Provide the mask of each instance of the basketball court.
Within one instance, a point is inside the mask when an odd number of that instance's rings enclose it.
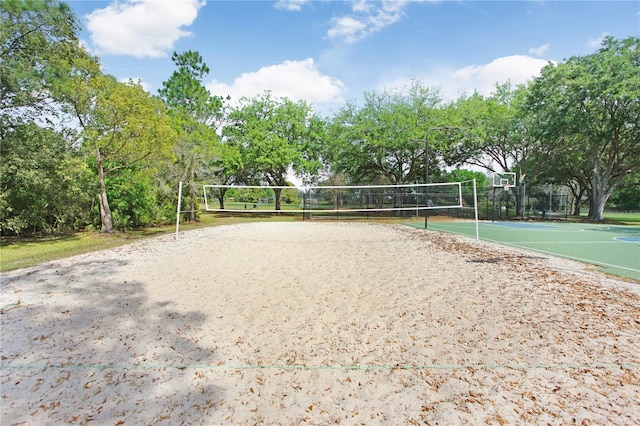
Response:
[[[640,281],[640,227],[576,223],[512,222],[479,222],[478,229],[480,239],[579,261],[599,266],[603,272],[634,279]],[[428,230],[448,232],[476,238],[475,222],[442,222],[430,220],[428,224]],[[417,222],[410,225],[419,228],[424,228],[424,222]]]

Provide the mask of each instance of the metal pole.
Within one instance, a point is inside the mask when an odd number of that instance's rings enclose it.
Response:
[[[478,214],[478,204],[477,193],[476,180],[474,177],[473,181],[473,185],[474,209],[474,218],[475,222],[476,238],[477,242],[479,239],[479,235]]]
[[[526,200],[526,182],[521,182],[522,187],[521,202],[521,216],[523,220],[525,216]]]
[[[428,224],[428,194],[429,172],[428,168],[429,156],[429,135],[432,130],[435,130],[435,128],[431,128],[427,130],[425,138],[425,197],[425,217],[424,228],[426,231]]]

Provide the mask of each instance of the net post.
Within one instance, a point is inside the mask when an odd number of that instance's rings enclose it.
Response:
[[[476,239],[478,242],[479,238],[479,234],[478,213],[478,208],[477,191],[476,180],[474,177],[473,182],[473,186],[474,206],[474,210],[476,235]]]
[[[205,205],[205,210],[209,211],[209,207],[208,200],[207,191],[206,189],[207,185],[203,185],[203,194]]]
[[[180,215],[181,200],[182,194],[182,189],[183,183],[181,180],[179,183],[179,189],[178,198],[177,209],[176,228],[175,239],[178,240],[179,229]]]

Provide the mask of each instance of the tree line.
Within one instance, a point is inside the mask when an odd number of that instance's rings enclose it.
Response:
[[[291,175],[308,184],[399,184],[443,181],[469,172],[455,170],[469,165],[490,172],[517,172],[519,185],[549,183],[569,187],[578,207],[586,199],[591,220],[602,221],[609,200],[640,209],[640,37],[617,39],[608,36],[596,52],[545,65],[540,75],[524,85],[499,84],[489,97],[475,93],[445,102],[437,87],[428,87],[418,80],[397,90],[365,92],[361,103],[350,101],[329,117],[320,116],[308,102],[276,97],[270,92],[236,100],[208,92],[203,82],[211,71],[198,52],[173,53],[174,70],[157,94],[150,94],[136,81],[121,82],[103,72],[98,59],[85,49],[78,39],[79,21],[67,4],[54,0],[6,0],[0,3],[0,227],[3,235],[56,232],[92,228],[107,231],[175,222],[178,181],[184,182],[186,219],[196,220],[201,184],[260,184],[286,186]],[[275,190],[276,202],[280,207],[280,190]]]

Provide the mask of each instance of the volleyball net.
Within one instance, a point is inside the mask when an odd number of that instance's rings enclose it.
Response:
[[[326,213],[372,213],[392,215],[405,214],[425,215],[427,210],[442,210],[453,209],[475,211],[477,207],[475,185],[473,181],[422,184],[347,186],[307,186],[303,187],[283,186],[212,185],[203,185],[203,195],[205,210],[211,212],[244,212],[275,213],[280,212],[321,214]]]

